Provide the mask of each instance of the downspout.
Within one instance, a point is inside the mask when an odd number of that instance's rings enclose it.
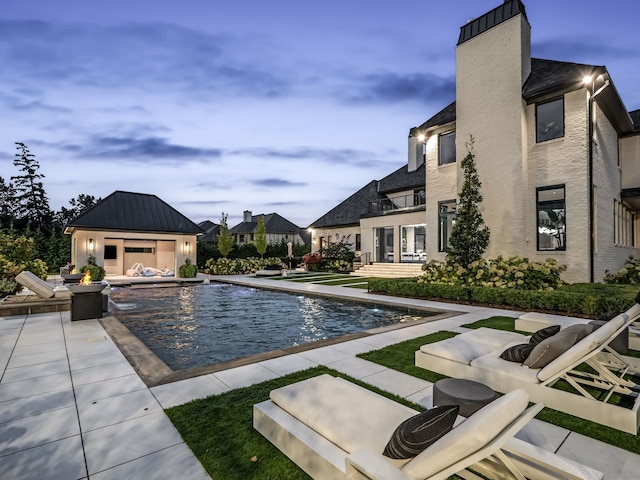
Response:
[[[590,263],[590,283],[594,283],[595,279],[595,231],[594,227],[595,221],[595,213],[593,175],[593,164],[594,120],[593,110],[595,97],[601,93],[604,89],[608,87],[610,83],[608,79],[605,82],[597,91],[593,92],[595,85],[595,79],[593,82],[588,101],[589,135],[589,154],[588,171],[589,197],[589,228],[590,232],[589,239]]]

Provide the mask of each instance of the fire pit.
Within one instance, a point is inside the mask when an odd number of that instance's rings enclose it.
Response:
[[[77,284],[81,282],[81,281],[85,275],[84,273],[62,273],[61,276],[63,279],[65,285],[72,284]]]
[[[101,293],[107,286],[101,283],[94,283],[90,282],[90,276],[88,272],[83,277],[85,278],[78,284],[66,285],[73,295],[71,299],[71,321],[91,319],[102,318],[103,314],[105,300],[108,300],[107,296]]]

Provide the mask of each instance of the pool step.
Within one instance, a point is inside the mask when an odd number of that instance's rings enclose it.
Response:
[[[350,274],[354,276],[369,277],[396,278],[411,277],[415,277],[422,274],[422,263],[374,263],[372,264],[364,265]]]

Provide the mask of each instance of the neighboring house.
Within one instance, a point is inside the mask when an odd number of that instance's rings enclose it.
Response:
[[[87,264],[90,256],[95,257],[96,263],[103,266],[107,274],[122,275],[135,263],[140,262],[146,267],[173,270],[177,271],[187,258],[196,263],[196,241],[198,236],[204,233],[200,227],[169,205],[154,195],[116,191],[68,223],[64,232],[71,235],[71,262],[79,267]]]
[[[198,225],[205,233],[199,237],[199,241],[211,243],[216,243],[219,233],[220,229],[220,225],[214,223],[209,220],[206,220],[199,223]]]
[[[409,164],[379,182],[373,181],[310,225],[313,230],[312,251],[320,251],[326,243],[348,236],[365,263],[444,260],[455,219],[458,195],[464,180],[461,161],[468,153],[466,146],[471,138],[483,199],[479,207],[492,236],[485,258],[519,255],[539,262],[551,257],[568,266],[564,278],[571,282],[600,282],[606,271],[618,271],[629,255],[639,256],[640,164],[640,111],[628,112],[605,67],[531,58],[530,27],[522,0],[508,0],[496,8],[462,26],[456,51],[456,99],[421,125],[409,130]],[[422,175],[421,181],[413,181],[412,175]]]
[[[572,282],[601,281],[606,271],[617,271],[629,255],[638,255],[638,210],[640,206],[640,132],[637,112],[628,113],[605,67],[530,58],[530,29],[523,2],[511,0],[462,27],[456,51],[456,101],[418,127],[410,130],[409,151],[425,151],[426,165],[427,259],[444,259],[455,215],[457,197],[464,179],[460,162],[468,153],[466,145],[473,135],[473,148],[483,199],[480,206],[483,217],[491,232],[491,241],[485,257],[520,255],[540,262],[550,257],[569,267],[564,278]]]
[[[322,252],[327,245],[345,239],[364,263],[376,262],[391,263],[404,263],[424,261],[426,257],[425,246],[425,169],[423,159],[413,156],[409,164],[402,167],[380,180],[371,182],[308,226],[312,235],[311,251]]]
[[[267,244],[277,244],[282,242],[296,244],[305,244],[304,230],[276,213],[253,215],[251,211],[244,211],[243,216],[243,221],[229,230],[236,244],[252,243],[255,239],[255,233],[258,227],[258,221],[260,217],[263,217],[265,225]]]

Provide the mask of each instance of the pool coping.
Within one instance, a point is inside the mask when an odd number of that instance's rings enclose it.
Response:
[[[147,386],[152,387],[255,363],[292,354],[320,348],[370,336],[445,319],[463,313],[459,311],[435,309],[431,307],[422,308],[414,306],[410,309],[401,302],[392,300],[398,297],[372,298],[367,298],[346,294],[311,292],[303,288],[271,288],[261,282],[252,286],[259,288],[324,297],[337,298],[342,300],[417,311],[432,314],[419,320],[390,325],[289,347],[281,348],[221,362],[179,370],[173,370],[139,339],[114,315],[109,314],[98,321]],[[216,282],[247,286],[247,281],[239,281],[235,275],[235,280],[215,279]]]

